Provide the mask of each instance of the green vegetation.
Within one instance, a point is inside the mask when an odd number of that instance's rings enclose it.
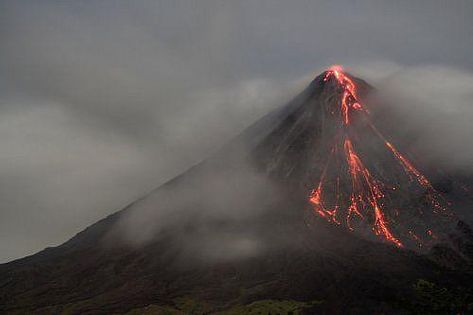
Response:
[[[416,283],[412,286],[413,292],[413,299],[409,301],[406,301],[407,307],[412,314],[421,315],[448,314],[469,314],[473,313],[473,295],[471,289],[464,288],[448,289],[423,279],[418,279]]]
[[[183,313],[191,315],[208,314],[209,308],[209,306],[205,303],[201,301],[190,298],[192,297],[181,297],[174,299],[174,303],[175,303],[177,309],[181,310]]]
[[[252,315],[295,315],[300,314],[305,309],[321,303],[320,301],[306,302],[300,302],[292,300],[260,300],[247,305],[240,306],[236,306],[228,310],[221,312],[217,314],[224,315],[241,315],[245,314]]]
[[[125,314],[126,315],[184,315],[188,314],[181,311],[168,306],[163,306],[151,305],[143,308],[135,309]]]

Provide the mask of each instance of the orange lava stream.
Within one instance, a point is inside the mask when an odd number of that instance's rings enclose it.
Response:
[[[323,79],[324,83],[332,77],[336,79],[338,84],[343,88],[340,104],[340,112],[344,134],[341,143],[335,143],[332,153],[336,150],[337,146],[342,146],[351,179],[351,190],[344,220],[348,229],[353,231],[352,220],[356,217],[366,222],[368,218],[372,218],[372,230],[374,234],[399,247],[404,247],[399,238],[395,236],[391,230],[383,209],[384,185],[373,177],[357,153],[354,147],[348,131],[351,110],[361,110],[368,113],[359,100],[355,84],[343,71],[342,67],[335,65],[328,69]],[[339,217],[344,214],[339,211],[341,207],[339,193],[340,177],[336,176],[336,202],[332,209],[326,206],[323,196],[327,173],[331,157],[330,157],[324,168],[317,187],[310,192],[309,201],[313,206],[315,212],[329,222],[340,224]],[[371,127],[377,136],[382,140],[410,178],[415,180],[428,191],[428,198],[435,209],[443,209],[436,192],[426,177],[412,165],[410,161],[405,157],[370,123]],[[409,231],[410,237],[414,239],[421,244],[421,240],[411,231]],[[429,229],[427,235],[432,238],[433,233]]]
[[[390,142],[386,140],[384,136],[371,124],[370,125],[371,127],[376,134],[383,140],[385,144],[401,164],[405,171],[411,179],[416,179],[419,184],[426,189],[427,193],[426,197],[432,205],[434,207],[434,211],[449,211],[446,207],[442,206],[439,195],[428,179],[416,168],[412,164],[409,160],[402,155]]]
[[[433,189],[433,188],[428,179],[419,171],[414,167],[410,161],[406,158],[388,141],[385,138],[374,126],[375,125],[371,124],[370,125],[373,131],[382,139],[385,144],[401,164],[408,175],[412,178],[416,178],[420,185],[426,188]]]
[[[323,190],[323,185],[328,167],[330,162],[330,157],[326,164],[322,173],[321,178],[318,185],[316,189],[312,190],[309,199],[310,203],[314,206],[314,210],[321,216],[328,220],[328,221],[333,222],[337,224],[340,224],[337,218],[337,212],[339,208],[338,203],[332,209],[328,209],[328,207],[324,204],[322,196]],[[338,196],[339,185],[338,178],[337,180],[337,200]],[[334,150],[333,148],[332,152],[333,154]]]
[[[357,200],[361,201],[366,197],[374,210],[374,225],[373,230],[376,235],[382,236],[387,240],[395,244],[400,247],[402,247],[402,243],[395,237],[393,235],[389,229],[380,205],[379,200],[384,197],[380,186],[372,177],[368,169],[364,165],[355,151],[353,147],[352,143],[349,139],[345,139],[344,147],[346,153],[347,161],[351,175],[353,187],[352,197],[351,200],[352,202],[349,207],[349,217],[351,212],[359,213]],[[363,182],[368,188],[368,196],[365,195]]]
[[[332,75],[336,78],[340,85],[342,85],[347,92],[356,100],[358,100],[357,92],[356,91],[356,87],[353,81],[347,76],[345,74],[342,67],[339,65],[333,65],[328,69],[326,74],[325,77],[325,82]]]
[[[358,101],[358,95],[357,97],[356,87],[353,81],[349,77],[344,74],[342,67],[338,65],[334,65],[328,69],[323,81],[327,81],[331,76],[334,76],[338,82],[344,89],[341,101],[341,108],[343,119],[344,124],[347,125],[349,124],[349,109],[361,110],[363,109],[361,105]]]

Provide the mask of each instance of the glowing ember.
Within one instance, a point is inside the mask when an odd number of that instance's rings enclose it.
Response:
[[[323,81],[328,81],[331,76],[334,76],[338,82],[344,89],[341,102],[341,109],[343,116],[343,121],[347,126],[349,123],[349,109],[361,110],[362,108],[361,104],[357,101],[358,99],[354,82],[350,78],[344,74],[342,67],[338,65],[334,65],[328,69]]]
[[[441,196],[437,193],[428,179],[418,170],[413,166],[411,162],[400,153],[391,143],[387,141],[381,133],[371,124],[370,125],[371,127],[379,137],[383,140],[385,144],[401,164],[405,171],[411,179],[411,180],[416,179],[420,186],[421,186],[425,189],[427,193],[426,197],[433,207],[435,212],[449,210],[444,206],[442,206]]]
[[[330,222],[340,225],[343,223],[349,230],[353,230],[364,225],[370,226],[373,234],[399,247],[403,247],[400,237],[403,229],[397,229],[397,237],[392,229],[393,219],[386,215],[385,195],[386,191],[396,192],[397,188],[391,185],[386,185],[374,177],[355,149],[349,127],[351,119],[350,115],[352,110],[361,111],[367,114],[369,113],[363,106],[358,96],[355,83],[343,71],[341,66],[336,65],[331,67],[326,72],[322,82],[328,82],[331,78],[335,79],[337,84],[343,89],[340,100],[341,131],[335,138],[331,154],[322,172],[318,185],[311,192],[309,200],[316,214]],[[386,146],[394,158],[400,164],[411,181],[417,182],[419,186],[423,188],[435,214],[439,209],[446,210],[443,199],[434,189],[427,178],[378,131],[373,124],[368,122],[374,133]],[[335,160],[332,156],[334,152],[342,152],[344,157],[344,167],[339,163],[335,163],[333,173],[327,174],[330,163]],[[351,190],[349,195],[340,195],[340,182],[348,177]],[[411,230],[407,230],[404,235],[416,242],[420,248],[423,240]],[[430,228],[424,230],[425,237],[431,240],[436,237]],[[330,192],[335,193],[335,202],[328,202]],[[388,212],[398,216],[400,212],[396,209]],[[332,115],[337,115],[337,111],[332,111]],[[334,175],[334,178],[327,178]]]
[[[324,203],[322,199],[323,185],[325,177],[326,172],[328,168],[330,161],[330,156],[329,160],[326,165],[322,174],[321,179],[316,189],[312,191],[309,200],[312,204],[314,206],[314,210],[321,216],[325,218],[329,221],[340,224],[337,219],[337,211],[339,207],[337,203],[332,209],[328,209],[328,208]],[[338,194],[339,182],[337,182],[337,197],[338,199]],[[332,149],[332,154],[334,151]]]
[[[368,170],[363,164],[353,148],[353,146],[350,140],[346,138],[344,145],[353,185],[353,191],[351,199],[352,203],[350,204],[348,216],[350,217],[351,213],[360,213],[358,209],[358,203],[366,204],[369,203],[374,211],[374,225],[373,230],[376,235],[382,236],[387,240],[392,242],[398,246],[402,246],[401,242],[393,236],[387,226],[379,201],[384,195],[379,184],[373,179]],[[368,189],[368,194],[364,194],[363,185],[364,183]],[[367,199],[365,203],[363,200]]]

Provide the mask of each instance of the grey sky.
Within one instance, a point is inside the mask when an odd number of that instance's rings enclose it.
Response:
[[[348,65],[370,79],[377,79],[405,68],[438,65],[450,69],[460,69],[469,79],[473,68],[473,1],[466,1],[184,1],[105,1],[46,1],[0,0],[0,262],[20,257],[49,246],[59,244],[93,222],[118,209],[209,154],[226,140],[272,108],[282,104],[303,87],[309,78],[332,63]]]

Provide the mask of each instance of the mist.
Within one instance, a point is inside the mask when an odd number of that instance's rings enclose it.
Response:
[[[369,79],[375,76],[376,80],[371,80],[376,89],[375,95],[378,101],[386,105],[389,113],[395,115],[394,120],[403,121],[397,132],[401,135],[408,137],[406,141],[421,158],[449,172],[471,175],[473,171],[473,149],[471,145],[471,140],[473,136],[473,73],[466,70],[438,65],[411,67],[405,67],[391,64],[384,67],[385,76],[380,78],[368,73],[365,77]]]
[[[278,204],[281,200],[282,192],[267,176],[245,160],[246,150],[242,147],[232,151],[231,156],[223,153],[217,161],[208,161],[184,173],[182,177],[175,179],[128,207],[121,216],[119,220],[103,240],[105,247],[121,246],[125,245],[131,248],[140,248],[169,235],[176,242],[177,249],[187,260],[191,259],[209,262],[247,258],[259,255],[264,252],[268,244],[264,235],[270,227],[266,228],[259,223],[256,227],[254,223],[261,216],[274,214]]]

